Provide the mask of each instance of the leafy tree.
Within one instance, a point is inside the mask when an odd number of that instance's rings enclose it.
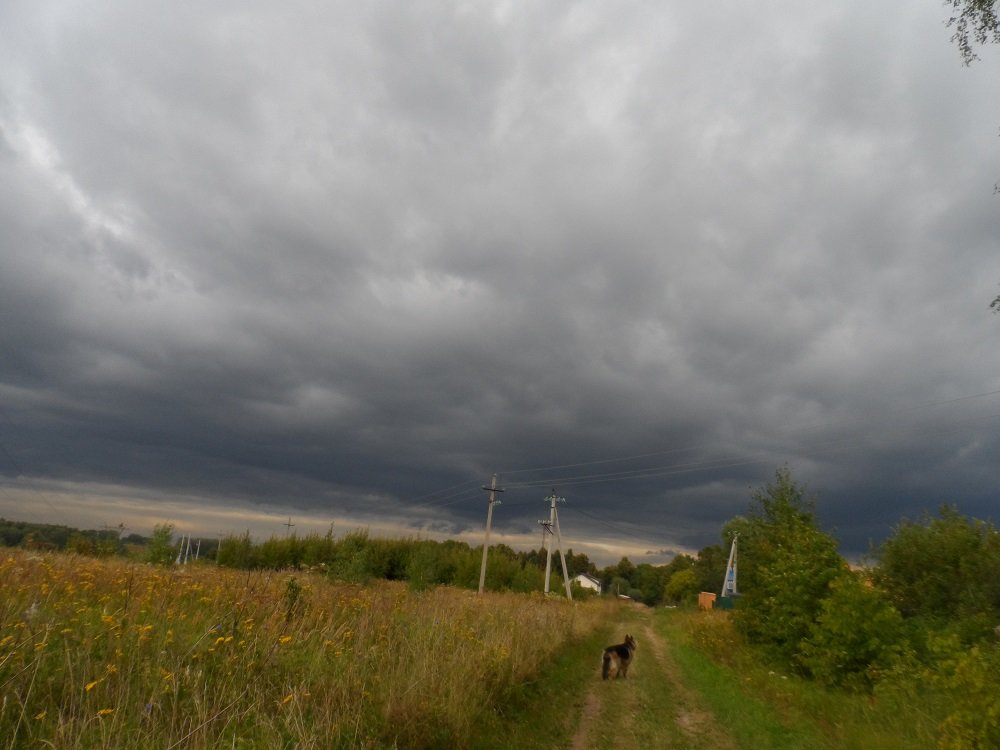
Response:
[[[955,12],[948,20],[947,25],[954,30],[952,40],[958,47],[964,64],[968,65],[978,58],[973,49],[975,44],[982,45],[990,43],[1000,43],[1000,20],[998,20],[998,0],[946,0],[945,4],[951,6]]]
[[[951,39],[958,46],[963,62],[967,66],[978,58],[973,49],[973,44],[984,45],[990,43],[1000,43],[1000,20],[997,0],[945,0],[945,5],[950,5],[955,12],[948,20],[947,26],[954,29]],[[1000,294],[989,305],[995,312],[1000,312]],[[994,192],[1000,195],[1000,181],[994,185]]]
[[[571,579],[580,574],[587,574],[592,576],[596,576],[597,570],[596,566],[585,553],[575,553],[570,548],[566,553],[566,562],[568,574]]]
[[[615,591],[615,584],[619,585],[621,593],[626,593],[626,586],[621,585],[620,581],[630,582],[635,572],[636,567],[628,558],[623,556],[617,564],[604,568],[601,572],[602,590],[609,591]]]
[[[739,528],[741,553],[740,574],[741,601],[734,613],[734,624],[749,640],[766,646],[779,658],[795,664],[802,641],[810,634],[811,626],[821,611],[823,599],[828,595],[830,582],[844,571],[846,564],[838,554],[836,541],[818,528],[811,504],[788,470],[776,471],[775,482],[754,492],[749,516],[729,526]]]
[[[904,616],[943,621],[959,619],[965,621],[967,637],[974,638],[988,631],[1000,615],[1000,533],[990,523],[963,517],[953,506],[943,506],[936,519],[926,515],[916,522],[903,521],[882,545],[877,555],[878,562],[874,580]]]
[[[662,568],[668,580],[674,573],[693,568],[695,564],[695,559],[689,555],[681,553],[674,556],[670,562]]]
[[[174,562],[177,550],[172,541],[174,528],[171,523],[156,525],[146,551],[146,560],[154,564],[169,565]]]
[[[721,590],[728,560],[728,552],[719,545],[711,545],[700,550],[694,564],[693,568],[698,577],[698,591],[709,591],[716,592]]]
[[[216,558],[217,564],[225,566],[244,569],[256,567],[255,553],[249,530],[239,536],[231,535],[223,538],[220,542]]]
[[[663,600],[673,604],[680,604],[693,600],[701,589],[698,575],[693,568],[687,568],[673,573],[669,578],[664,591]]]
[[[648,605],[655,606],[661,602],[667,578],[665,574],[665,568],[651,565],[647,563],[642,563],[636,567],[630,579],[633,589],[642,593],[637,597],[633,596]]]

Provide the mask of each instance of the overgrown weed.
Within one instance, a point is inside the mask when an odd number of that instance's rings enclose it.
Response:
[[[151,748],[282,747],[461,747],[495,715],[495,707],[559,651],[601,625],[606,609],[598,602],[578,604],[540,595],[476,594],[444,587],[415,592],[401,583],[335,584],[318,574],[231,571],[204,564],[170,568],[60,554],[31,554],[11,548],[0,555],[0,732],[8,748],[48,745],[64,748],[123,747]]]

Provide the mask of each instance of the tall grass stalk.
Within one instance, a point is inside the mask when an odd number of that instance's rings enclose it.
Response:
[[[167,568],[76,556],[4,550],[0,555],[0,729],[8,748],[46,745],[65,748],[431,747],[464,746],[496,717],[495,706],[530,679],[560,649],[598,628],[605,612],[599,603],[578,604],[538,596],[488,594],[482,598],[463,590],[439,588],[417,593],[400,584],[350,585],[333,583],[317,574],[231,571],[207,565]]]

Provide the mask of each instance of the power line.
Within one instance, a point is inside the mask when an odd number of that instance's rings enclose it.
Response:
[[[547,471],[560,469],[609,463],[621,462],[661,455],[697,450],[697,447],[693,447],[689,447],[666,450],[633,455],[624,457],[601,459],[590,461],[542,467],[517,469],[501,472],[505,475],[533,472],[534,471]]]
[[[430,503],[430,505],[435,504],[441,500],[445,500],[472,489],[468,486],[477,484],[476,480],[467,480],[450,487],[428,493],[411,499],[411,503],[419,503],[424,500],[443,493],[452,493],[441,498],[438,498]],[[451,492],[459,488],[464,488],[456,492]]]
[[[572,511],[599,523],[616,532],[633,538],[642,541],[648,541],[648,536],[640,536],[636,533],[621,528],[621,526],[630,525],[635,525],[624,522],[618,522],[606,520],[585,511],[578,507],[574,507]]]
[[[726,456],[681,464],[669,464],[598,474],[578,474],[554,478],[550,477],[507,484],[507,489],[526,489],[554,484],[575,486],[611,482],[658,478],[700,471],[711,471],[767,463],[774,460],[773,452],[769,455],[759,455],[755,457]],[[654,456],[674,454],[697,449],[689,447],[678,449],[650,452],[624,457],[603,459],[535,469],[519,469],[506,472],[506,474],[553,470],[562,467],[566,468],[598,465]],[[798,446],[798,450],[808,455],[819,450],[832,452],[864,447],[863,440],[855,436],[848,436]],[[949,429],[905,430],[908,435],[948,435],[963,431],[970,423],[999,418],[1000,414],[978,416]],[[445,496],[442,500],[460,496],[451,502],[435,503],[435,507],[446,507],[464,502],[477,496],[464,491]],[[914,409],[1000,394],[999,390],[923,405]],[[507,503],[512,506],[525,505],[527,501],[521,502],[515,501]]]
[[[620,457],[597,459],[589,461],[563,464],[541,467],[513,469],[501,472],[505,475],[550,471],[555,470],[629,461],[656,456],[695,451],[711,447],[705,443],[700,445],[650,452]],[[930,402],[906,407],[899,407],[889,410],[890,414],[918,410],[996,395],[1000,395],[1000,389],[981,393],[961,396],[934,402]],[[539,480],[533,484],[522,483],[508,484],[508,487],[533,486],[539,486],[554,483],[562,484],[564,480],[560,478]],[[812,426],[821,426],[827,423],[816,421]],[[808,425],[802,429],[807,430],[812,428]],[[636,473],[645,469],[636,469]],[[834,439],[838,441],[844,439]]]

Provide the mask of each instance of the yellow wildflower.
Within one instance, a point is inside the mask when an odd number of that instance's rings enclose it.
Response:
[[[284,645],[292,641],[292,636],[286,635],[282,635],[284,636],[280,636],[278,640],[280,644]]]
[[[44,710],[35,715],[35,720],[40,720],[44,719],[47,713],[48,712]]]
[[[112,708],[103,708],[98,711],[96,715],[99,717],[101,717],[112,714],[115,710]]]
[[[88,692],[101,682],[101,678],[88,683],[85,686],[85,691]]]

